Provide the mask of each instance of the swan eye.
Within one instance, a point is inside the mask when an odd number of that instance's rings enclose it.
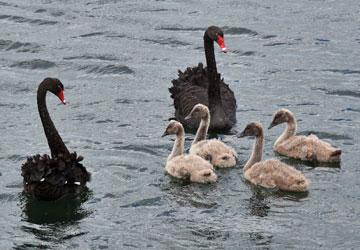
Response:
[[[228,156],[224,156],[220,159],[225,160],[229,160],[230,157]]]
[[[204,173],[203,176],[207,177],[211,176],[211,173],[209,171],[208,173]]]

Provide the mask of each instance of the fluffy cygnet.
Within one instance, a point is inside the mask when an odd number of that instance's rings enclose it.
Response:
[[[206,140],[208,130],[210,122],[210,113],[208,107],[202,104],[196,104],[193,108],[189,115],[185,119],[195,118],[196,119],[201,119],[200,124],[190,149],[190,154],[194,154],[199,156],[205,159],[210,161],[213,165],[217,167],[222,168],[232,167],[236,165],[236,160],[237,154],[234,149],[228,146],[218,139],[214,139]]]
[[[164,136],[172,134],[176,134],[176,138],[171,154],[168,156],[165,168],[166,172],[170,175],[177,178],[190,180],[191,182],[204,183],[211,183],[217,181],[217,176],[214,171],[213,166],[207,161],[200,157],[196,155],[183,155],[184,145],[184,129],[181,123],[173,120],[169,122],[169,123],[163,135]]]
[[[326,162],[339,162],[341,159],[341,150],[333,147],[328,143],[319,139],[317,136],[312,134],[308,136],[296,135],[297,124],[294,116],[292,112],[286,109],[280,109],[274,114],[272,122],[269,129],[275,126],[283,123],[287,123],[287,126],[285,130],[275,142],[273,147],[275,151],[281,154],[286,156],[303,160],[311,161]]]
[[[281,190],[288,191],[303,192],[308,190],[310,183],[302,173],[294,168],[275,159],[269,159],[261,162],[264,140],[264,135],[262,125],[259,123],[254,122],[249,124],[239,136],[240,137],[251,136],[255,136],[256,140],[250,157],[243,169],[244,175],[245,178],[252,183],[267,188],[277,188]]]

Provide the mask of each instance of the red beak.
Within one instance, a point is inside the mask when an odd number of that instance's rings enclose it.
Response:
[[[60,90],[60,91],[57,96],[58,96],[58,97],[64,105],[66,104],[65,97],[64,99],[64,94],[63,90]]]
[[[224,53],[228,52],[228,50],[225,45],[224,39],[223,37],[219,35],[217,39],[217,42],[220,47],[223,53],[224,51]]]

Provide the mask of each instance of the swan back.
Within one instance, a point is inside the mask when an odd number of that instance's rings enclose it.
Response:
[[[190,154],[194,154],[199,156],[205,159],[210,161],[213,165],[217,167],[222,168],[232,167],[236,165],[237,154],[235,150],[225,144],[221,141],[216,139],[207,140],[201,141],[191,146],[190,150]]]
[[[309,186],[309,182],[302,173],[294,168],[275,159],[272,159],[261,161],[263,146],[263,129],[260,123],[254,122],[248,124],[244,130],[240,135],[240,137],[251,136],[256,136],[256,141],[254,144],[253,150],[249,159],[243,168],[244,176],[247,180],[254,184],[268,188],[278,188],[287,191],[297,191],[302,192],[307,190]]]
[[[297,129],[296,120],[294,114],[290,111],[286,109],[280,109],[274,114],[272,122],[269,128],[271,128],[282,123],[288,123],[287,127],[283,133],[279,137],[274,144],[274,150],[279,153],[290,157],[299,159],[303,160],[323,162],[339,162],[341,155],[341,150],[336,148],[332,146],[328,143],[324,141],[319,139],[316,135],[303,136],[296,135],[296,127]]]
[[[212,165],[207,161],[198,156],[194,155],[182,155],[173,158],[167,161],[165,168],[166,172],[170,175],[177,178],[190,180],[191,182],[204,183],[211,183],[217,181],[217,176],[214,171]]]
[[[267,160],[256,163],[249,169],[244,173],[245,178],[254,184],[262,186],[266,188],[277,188],[281,190],[288,191],[303,192],[308,190],[310,183],[301,172],[297,170],[293,167],[283,163],[278,160],[274,159]]]

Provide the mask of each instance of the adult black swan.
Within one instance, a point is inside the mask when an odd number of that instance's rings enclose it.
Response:
[[[200,121],[196,119],[191,119],[185,120],[185,118],[191,111],[194,106],[199,103],[203,104],[209,107],[211,118],[209,130],[214,131],[230,129],[236,122],[236,101],[233,92],[221,77],[217,70],[214,52],[214,41],[217,42],[223,52],[227,53],[227,48],[225,47],[223,31],[219,27],[211,26],[204,32],[204,44],[207,66],[205,69],[201,63],[196,67],[190,68],[189,66],[184,73],[179,70],[179,75],[178,79],[171,80],[173,85],[169,90],[174,101],[175,111],[175,117],[187,128],[194,130],[198,127]]]
[[[37,93],[37,99],[38,109],[41,120],[51,153],[51,157],[45,154],[44,156],[36,155],[28,158],[26,162],[22,166],[22,172],[24,189],[25,193],[32,195],[38,199],[43,200],[55,200],[61,197],[65,194],[79,189],[79,187],[83,187],[90,179],[90,174],[80,162],[84,158],[81,156],[77,156],[76,152],[70,153],[62,140],[49,115],[46,105],[46,93],[49,91],[57,96],[63,104],[66,104],[64,97],[64,88],[62,83],[57,78],[46,78],[39,85]]]

